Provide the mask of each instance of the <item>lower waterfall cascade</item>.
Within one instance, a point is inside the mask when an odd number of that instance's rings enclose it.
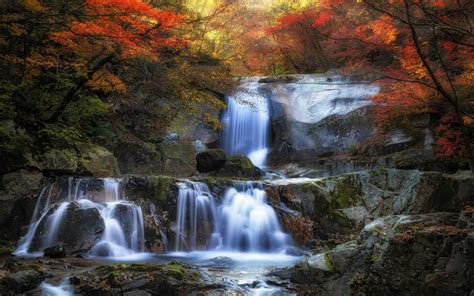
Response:
[[[271,253],[284,252],[287,247],[291,246],[291,239],[289,235],[283,232],[274,209],[267,202],[267,196],[261,184],[257,182],[236,182],[233,187],[228,187],[220,203],[214,196],[206,184],[198,182],[184,182],[179,184],[180,189],[179,194],[175,246],[176,251],[193,251],[197,250],[243,252],[267,252]]]
[[[27,233],[21,239],[14,253],[18,256],[42,255],[43,250],[56,245],[60,231],[64,225],[68,208],[73,205],[78,206],[80,210],[89,209],[96,209],[105,225],[102,236],[89,252],[89,256],[99,256],[116,257],[129,255],[139,252],[144,252],[144,226],[142,208],[128,201],[121,195],[120,186],[120,180],[110,178],[100,179],[103,183],[100,191],[90,189],[91,182],[87,179],[69,177],[68,182],[68,189],[64,196],[61,192],[53,194],[57,183],[53,182],[43,188],[38,198]],[[40,243],[36,241],[40,225],[44,230]],[[125,216],[120,217],[125,211]],[[121,219],[127,222],[121,223]]]

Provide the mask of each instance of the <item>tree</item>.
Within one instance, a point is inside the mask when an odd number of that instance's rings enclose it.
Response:
[[[160,10],[141,0],[131,0],[127,1],[119,0],[106,1],[102,0],[85,0],[85,14],[68,24],[66,30],[53,33],[50,38],[69,49],[71,54],[87,61],[79,66],[86,73],[64,96],[59,104],[46,121],[50,123],[56,121],[71,102],[77,99],[76,95],[88,82],[97,77],[97,73],[107,64],[129,58],[139,58],[156,59],[160,56],[158,50],[164,46],[178,47],[183,42],[169,33],[171,29],[180,23],[181,18],[173,12]],[[114,79],[116,77],[108,75]],[[101,73],[105,75],[110,73]]]
[[[473,90],[472,86],[474,50],[473,45],[472,17],[474,10],[472,1],[436,0],[384,0],[380,1],[322,0],[317,8],[310,11],[291,13],[280,18],[279,24],[298,24],[303,17],[312,19],[307,29],[312,31],[312,35],[306,34],[313,41],[317,41],[322,50],[331,53],[331,57],[345,72],[365,80],[380,83],[381,91],[374,99],[377,105],[379,123],[383,125],[397,117],[424,112],[432,112],[441,113],[443,118],[449,118],[457,123],[448,126],[458,129],[464,149],[454,149],[458,152],[463,150],[473,169],[472,130],[468,125],[472,121]],[[325,63],[314,59],[308,63],[315,63],[323,68]],[[452,145],[460,148],[459,136]],[[445,145],[453,137],[439,141]],[[289,49],[300,47],[290,44]]]

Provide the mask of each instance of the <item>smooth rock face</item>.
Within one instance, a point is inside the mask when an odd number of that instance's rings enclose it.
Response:
[[[207,173],[212,171],[216,171],[222,168],[225,164],[227,160],[227,157],[223,149],[210,149],[197,154],[196,157],[197,164],[197,168],[200,173]]]
[[[73,254],[79,252],[87,252],[101,237],[105,227],[104,222],[100,215],[99,211],[95,208],[81,208],[77,203],[73,202],[68,205],[61,224],[57,229],[55,243],[63,246],[67,254]],[[53,207],[39,225],[37,231],[30,247],[30,251],[41,251],[42,248],[53,247],[44,245],[44,238],[52,234],[48,233],[50,229],[47,225],[47,217],[52,215],[58,207]]]
[[[332,74],[324,75],[295,75],[288,79],[260,80],[260,92],[270,99],[271,108],[272,146],[270,157],[272,163],[284,163],[290,161],[298,161],[309,160],[328,153],[333,154],[339,151],[347,151],[351,146],[361,143],[366,140],[372,135],[374,128],[374,122],[371,118],[370,106],[372,102],[370,97],[378,92],[378,86],[361,83]]]

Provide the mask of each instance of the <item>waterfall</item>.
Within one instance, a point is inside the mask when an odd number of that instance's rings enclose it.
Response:
[[[212,250],[219,251],[272,252],[283,252],[291,243],[290,236],[282,231],[275,211],[267,202],[267,196],[260,183],[252,182],[237,182],[234,187],[228,188],[220,204],[204,183],[194,182],[180,183],[178,205],[176,235],[176,251]]]
[[[41,254],[42,250],[55,245],[61,242],[60,234],[66,222],[70,207],[73,203],[81,210],[93,209],[97,210],[104,224],[104,229],[101,237],[88,253],[92,256],[106,256],[115,257],[128,255],[144,251],[144,227],[143,214],[141,208],[121,197],[120,180],[111,178],[97,179],[74,178],[70,177],[68,181],[67,192],[64,196],[60,190],[54,198],[61,202],[57,207],[51,202],[53,190],[57,183],[55,182],[44,187],[41,192],[37,201],[28,231],[24,237],[22,237],[14,254],[20,256]],[[40,244],[33,246],[33,240],[42,226],[42,235]],[[97,182],[102,183],[101,188],[97,188]]]
[[[259,93],[257,80],[253,79],[246,79],[240,86],[235,95],[227,98],[227,110],[222,119],[223,128],[222,137],[222,145],[227,154],[232,155],[238,155],[240,154],[248,156],[254,164],[259,167],[265,166],[267,154],[268,154],[269,140],[270,116],[268,100]]]

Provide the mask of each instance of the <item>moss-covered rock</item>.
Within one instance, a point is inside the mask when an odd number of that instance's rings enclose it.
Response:
[[[232,156],[227,158],[227,160],[222,168],[216,172],[213,172],[212,175],[223,177],[234,177],[257,178],[261,176],[261,171],[258,167],[254,166],[250,159],[243,155],[238,155],[236,156]]]
[[[81,174],[91,175],[97,177],[104,177],[115,176],[119,174],[119,169],[118,165],[117,160],[114,156],[110,151],[103,147],[90,144],[86,143],[77,143],[76,146],[78,153],[79,157],[78,172]]]
[[[76,150],[71,148],[72,149],[52,149],[44,154],[39,156],[39,165],[41,170],[49,174],[75,174],[78,170],[78,166],[80,158]]]

